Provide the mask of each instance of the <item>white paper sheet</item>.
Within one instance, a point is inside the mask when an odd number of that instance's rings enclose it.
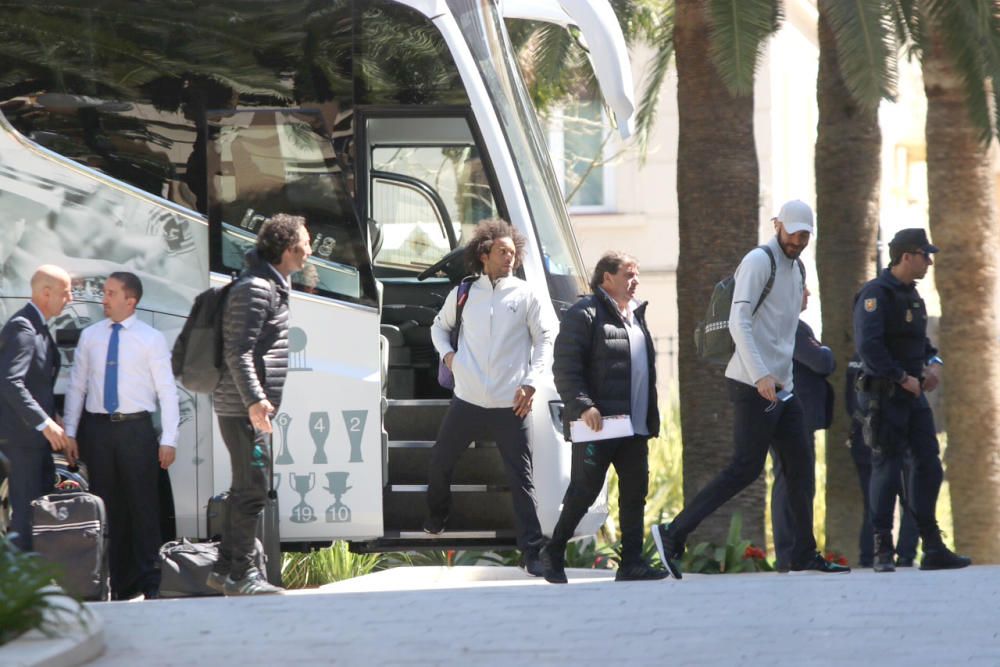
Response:
[[[602,431],[594,431],[582,420],[575,420],[570,423],[571,437],[572,442],[587,442],[634,436],[630,415],[614,415],[602,417]]]

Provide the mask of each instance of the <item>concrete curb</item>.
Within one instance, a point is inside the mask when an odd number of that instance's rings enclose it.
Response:
[[[0,648],[0,665],[7,667],[75,667],[91,661],[103,653],[105,646],[104,628],[105,624],[103,617],[85,606],[81,616],[76,615],[80,603],[65,595],[54,598],[54,604],[71,615],[46,612],[46,622],[53,636],[48,636],[37,629],[29,632]]]

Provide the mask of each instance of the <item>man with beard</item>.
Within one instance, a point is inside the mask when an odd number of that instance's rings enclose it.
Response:
[[[679,563],[687,536],[710,514],[757,479],[763,470],[769,448],[778,456],[787,479],[788,504],[792,513],[794,542],[789,570],[828,573],[849,572],[848,568],[828,562],[817,552],[813,526],[809,441],[802,404],[793,389],[793,354],[806,277],[799,258],[814,230],[812,209],[800,200],[785,202],[775,220],[777,234],[765,244],[747,253],[735,273],[735,286],[728,328],[735,343],[735,352],[726,369],[727,387],[734,409],[734,453],[730,462],[681,512],[672,523],[654,526],[651,531],[662,561],[674,578],[682,578]],[[770,292],[764,296],[772,271],[774,277]]]
[[[927,314],[924,302],[916,290],[916,281],[924,277],[939,249],[930,243],[923,229],[912,228],[899,231],[890,242],[890,266],[862,287],[856,298],[854,310],[854,333],[863,375],[858,400],[864,415],[864,442],[872,449],[870,490],[871,518],[874,532],[875,572],[894,572],[892,530],[895,501],[906,456],[910,457],[913,469],[907,477],[903,494],[904,509],[915,516],[924,550],[921,570],[962,568],[972,563],[969,558],[957,555],[944,545],[936,519],[936,502],[943,479],[943,472],[932,412],[925,395],[937,387],[942,361],[926,334]]]

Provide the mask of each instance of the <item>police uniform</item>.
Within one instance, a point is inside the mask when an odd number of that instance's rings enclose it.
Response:
[[[888,267],[863,286],[856,298],[854,309],[854,332],[864,377],[859,399],[871,432],[866,441],[873,449],[870,489],[870,509],[875,541],[875,570],[892,572],[892,525],[896,494],[903,468],[904,455],[910,455],[913,468],[907,480],[904,496],[909,510],[914,514],[924,546],[922,569],[964,567],[969,561],[952,553],[942,542],[935,515],[936,503],[943,476],[933,415],[925,395],[915,396],[901,385],[908,375],[923,381],[925,366],[934,363],[942,363],[926,334],[927,316],[925,304],[916,289],[915,282],[902,283]],[[892,250],[929,255],[939,250],[928,242],[923,229],[904,229],[889,243]]]

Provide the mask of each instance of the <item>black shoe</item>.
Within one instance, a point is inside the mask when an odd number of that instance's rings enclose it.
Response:
[[[873,566],[873,570],[880,573],[895,572],[895,566],[893,561],[894,549],[892,536],[891,532],[885,531],[880,532],[876,532],[874,536],[874,547],[875,553]]]
[[[873,558],[863,558],[858,560],[858,567],[867,569],[873,567],[874,563]]]
[[[565,562],[564,549],[558,550],[558,553],[553,553],[548,544],[540,550],[539,556],[543,569],[543,576],[547,582],[555,584],[565,584],[569,582],[565,571]]]
[[[821,554],[817,552],[812,558],[801,564],[791,566],[789,571],[796,572],[812,572],[828,574],[841,574],[851,572],[849,567],[825,560]]]
[[[925,548],[923,557],[921,561],[920,570],[926,570],[959,569],[969,566],[972,562],[970,558],[956,554],[942,544],[940,547],[932,549]]]
[[[786,563],[782,562],[780,563],[776,562],[775,567],[775,571],[778,573],[788,573],[790,570],[790,566]]]
[[[913,567],[915,559],[912,557],[897,556],[895,563],[895,567]]]
[[[544,566],[539,554],[539,552],[529,552],[524,555],[524,568],[527,573],[538,578],[544,576]]]
[[[639,562],[621,566],[616,573],[615,581],[644,581],[661,580],[671,575],[667,570],[653,567],[643,561]]]
[[[432,515],[428,515],[423,522],[423,529],[425,533],[436,535],[440,534],[444,531],[448,516],[438,517]]]
[[[652,536],[661,560],[666,569],[672,577],[679,580],[682,578],[682,574],[679,562],[684,550],[683,543],[677,544],[674,539],[669,533],[667,524],[652,525],[651,531]]]

